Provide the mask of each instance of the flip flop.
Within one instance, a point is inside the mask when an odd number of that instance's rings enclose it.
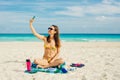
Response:
[[[86,65],[82,64],[76,63],[73,63],[69,66],[73,67],[77,67],[80,68]]]

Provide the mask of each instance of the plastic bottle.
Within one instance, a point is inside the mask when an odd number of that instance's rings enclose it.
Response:
[[[31,71],[31,63],[30,59],[26,59],[26,63],[27,71]]]
[[[65,73],[69,72],[66,70],[68,69],[63,68],[62,67],[62,72]]]

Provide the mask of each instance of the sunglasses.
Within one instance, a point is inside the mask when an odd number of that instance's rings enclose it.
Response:
[[[54,29],[49,27],[48,30],[54,30]]]

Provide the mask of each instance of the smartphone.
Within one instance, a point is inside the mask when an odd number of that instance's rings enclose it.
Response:
[[[35,17],[34,15],[32,19],[35,19]]]

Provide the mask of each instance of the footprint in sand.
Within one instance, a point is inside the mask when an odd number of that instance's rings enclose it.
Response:
[[[85,76],[83,75],[81,80],[87,80]]]
[[[107,75],[106,73],[103,73],[101,79],[99,80],[108,80]]]
[[[120,74],[119,73],[115,73],[113,76],[113,80],[119,80],[120,78]]]

